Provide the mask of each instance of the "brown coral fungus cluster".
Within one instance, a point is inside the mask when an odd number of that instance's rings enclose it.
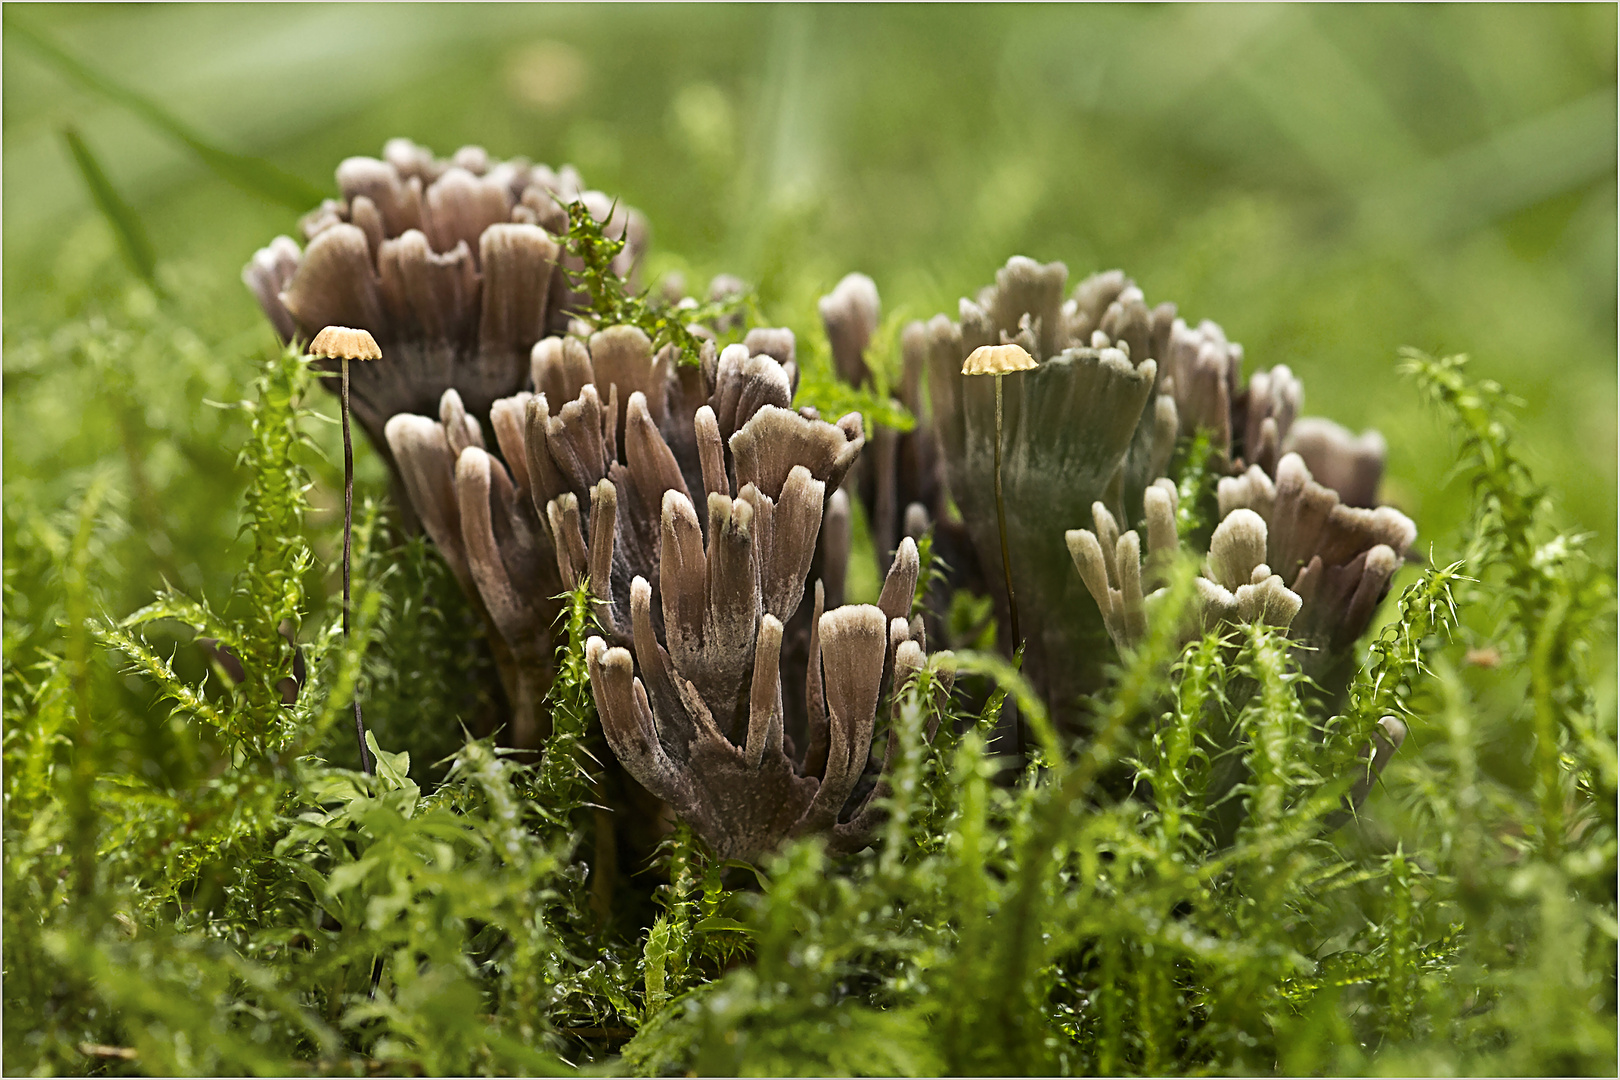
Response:
[[[558,237],[567,229],[566,203],[579,198],[613,234],[629,230],[618,271],[628,276],[645,247],[648,232],[642,216],[585,187],[572,167],[558,171],[523,161],[496,161],[480,147],[464,147],[446,161],[406,139],[393,139],[379,158],[353,157],[340,163],[336,177],[341,199],[327,200],[300,222],[305,247],[282,235],[255,254],[242,273],[282,341],[308,340],[329,324],[370,331],[390,362],[356,371],[352,393],[354,414],[378,451],[387,455],[382,428],[393,414],[432,411],[445,390],[454,388],[476,415],[484,415],[495,400],[521,390],[528,380],[530,351],[538,340],[566,329],[568,313],[586,300],[571,287]]]
[[[907,625],[918,567],[914,545],[899,553],[881,605],[822,609],[820,585],[805,641],[783,640],[804,602],[827,502],[865,443],[857,415],[833,424],[791,408],[791,336],[767,330],[717,352],[706,346],[698,367],[679,369],[636,327],[614,326],[580,338],[549,338],[536,346],[531,390],[495,401],[490,416],[498,458],[454,392],[446,390],[439,420],[403,413],[388,421],[387,435],[421,522],[487,614],[511,673],[516,743],[536,746],[544,723],[533,709],[548,680],[557,594],[588,580],[604,634],[589,643],[589,670],[608,742],[631,776],[668,803],[719,851],[746,856],[768,848],[789,831],[861,830],[839,816],[867,762],[881,683],[896,663],[885,655],[920,639]],[[785,695],[781,668],[799,656],[803,696]],[[761,342],[785,349],[787,363],[752,348]],[[889,646],[889,622],[908,628]]]
[[[1085,697],[1103,687],[1105,665],[1143,640],[1175,559],[1190,547],[1205,559],[1185,633],[1261,621],[1290,636],[1303,669],[1331,695],[1416,535],[1410,519],[1376,503],[1384,443],[1301,414],[1302,384],[1284,365],[1242,376],[1243,350],[1211,321],[1191,326],[1116,270],[1068,286],[1065,265],[1015,257],[957,313],[904,327],[893,395],[918,421],[910,431],[865,427],[855,412],[830,422],[794,402],[799,373],[791,330],[741,327],[735,317],[689,329],[697,348],[656,347],[643,327],[599,321],[578,291],[567,240],[571,202],[627,240],[614,272],[628,278],[646,242],[645,223],[573,174],[464,148],[446,161],[405,140],[392,141],[381,159],[350,158],[337,169],[341,193],[304,219],[305,248],[279,236],[243,272],[281,338],[306,340],[328,324],[369,330],[387,359],[355,372],[354,413],[396,474],[404,510],[429,535],[485,622],[512,713],[504,738],[521,749],[543,745],[562,594],[587,582],[598,627],[584,656],[605,741],[625,772],[726,857],[755,858],[790,836],[820,832],[841,850],[864,844],[881,810],[887,753],[874,754],[874,735],[902,685],[926,667],[948,688],[949,655],[927,656],[954,588],[990,595],[1008,626],[1002,547],[1027,634],[1021,643],[998,637],[1069,731]],[[882,306],[871,278],[849,274],[818,305],[836,374],[865,393],[889,387],[874,351]],[[858,502],[885,578],[877,604],[844,604],[854,502]],[[1390,717],[1346,806],[1356,804],[1406,732]],[[963,363],[983,347],[1018,354],[1023,367],[976,380]],[[1194,436],[1208,446],[1202,497],[1184,471]],[[935,581],[922,580],[918,541],[927,536]],[[710,297],[739,294],[742,283],[722,276]]]

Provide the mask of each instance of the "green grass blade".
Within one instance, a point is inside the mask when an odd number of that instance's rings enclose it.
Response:
[[[158,289],[155,251],[141,221],[133,208],[118,192],[90,148],[73,128],[63,128],[62,136],[95,204],[111,226],[122,250],[133,271],[152,288]]]

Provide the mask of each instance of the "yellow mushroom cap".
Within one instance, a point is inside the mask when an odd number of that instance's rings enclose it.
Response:
[[[998,375],[1032,369],[1039,366],[1027,350],[1016,344],[1009,343],[997,345],[985,345],[974,350],[963,364],[962,375]]]
[[[367,330],[336,326],[327,326],[316,335],[309,348],[309,355],[318,358],[358,360],[376,360],[381,358],[381,351],[371,334]]]

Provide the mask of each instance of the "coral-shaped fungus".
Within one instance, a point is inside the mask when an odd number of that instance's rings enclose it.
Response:
[[[1000,460],[1014,591],[1025,608],[1026,668],[1060,717],[1101,682],[1100,629],[1122,644],[1135,636],[1143,598],[1137,571],[1137,533],[1118,525],[1141,521],[1172,547],[1175,491],[1170,469],[1180,438],[1202,432],[1210,443],[1212,467],[1234,474],[1222,481],[1221,512],[1245,505],[1269,528],[1264,557],[1245,569],[1252,576],[1264,565],[1263,580],[1241,578],[1235,562],[1214,560],[1200,589],[1200,605],[1214,618],[1246,617],[1258,609],[1271,622],[1300,599],[1294,634],[1316,649],[1315,671],[1333,669],[1363,629],[1415,533],[1409,520],[1390,508],[1371,509],[1382,468],[1383,443],[1374,434],[1358,439],[1328,421],[1300,418],[1302,385],[1285,365],[1254,373],[1241,384],[1242,349],[1211,321],[1189,328],[1170,303],[1149,308],[1140,289],[1117,270],[1088,277],[1065,299],[1065,266],[1015,256],[974,300],[962,299],[957,320],[940,315],[905,332],[926,354],[932,412],[947,483],[983,568],[1001,560],[995,497],[996,461]],[[962,375],[963,362],[978,347],[1017,343],[1038,361],[1034,370],[1008,374],[998,456],[993,381]],[[1222,534],[1221,545],[1241,539],[1252,555],[1255,520],[1245,519]],[[1006,613],[1007,598],[996,575],[980,575]],[[1267,501],[1268,483],[1288,492],[1280,515]],[[1312,470],[1337,487],[1312,481]],[[1097,531],[1075,529],[1089,520]]]
[[[922,623],[907,620],[919,568],[915,544],[906,539],[897,553],[877,605],[851,605],[824,612],[822,589],[817,585],[803,700],[783,695],[782,621],[771,609],[772,561],[754,500],[711,494],[707,548],[692,506],[679,492],[666,493],[661,563],[663,643],[655,632],[652,588],[639,576],[632,585],[633,648],[611,647],[600,637],[588,642],[587,657],[599,714],[613,752],[634,778],[673,807],[722,857],[747,858],[771,849],[788,836],[826,831],[834,847],[847,849],[864,845],[877,814],[878,785],[858,793],[885,687],[897,688],[925,663]],[[803,552],[819,522],[799,516],[788,551]],[[794,467],[790,485],[813,485],[803,465]],[[797,737],[789,734],[789,715],[803,705]],[[778,600],[796,608],[800,595],[784,590]],[[892,765],[896,749],[892,739],[883,768]],[[774,526],[780,544],[782,521]]]
[[[535,348],[531,390],[494,402],[490,414],[498,458],[453,391],[446,392],[439,420],[403,413],[389,421],[387,435],[422,523],[486,614],[514,684],[516,743],[533,746],[543,732],[533,707],[550,676],[548,630],[560,589],[589,580],[605,636],[591,639],[588,668],[609,744],[630,775],[667,802],[721,853],[755,856],[791,833],[826,831],[843,847],[863,842],[874,816],[873,786],[861,786],[882,689],[924,662],[921,625],[907,622],[920,566],[914,543],[901,544],[878,605],[825,609],[821,584],[801,642],[788,632],[803,604],[829,496],[849,471],[864,441],[856,415],[832,424],[791,408],[791,335],[766,330],[680,370],[636,328],[619,326],[580,338],[548,338]],[[785,352],[785,363],[755,347]]]
[[[656,586],[664,497],[730,493],[736,477],[743,495],[760,503],[805,496],[802,484],[790,484],[795,464],[818,485],[839,483],[863,443],[858,416],[832,424],[791,411],[791,371],[768,354],[752,354],[747,342],[705,356],[699,365],[676,365],[672,349],[655,351],[639,328],[614,325],[588,337],[548,337],[533,349],[531,381],[538,391],[523,391],[492,403],[490,420],[497,456],[453,389],[444,393],[438,420],[404,412],[389,420],[386,434],[414,511],[486,618],[514,710],[514,742],[531,746],[544,734],[533,710],[551,679],[550,631],[560,591],[587,577],[598,601],[599,619],[619,640],[629,641],[632,580],[640,574]],[[806,551],[798,569],[800,590],[810,561]],[[819,488],[814,501],[818,526],[821,510]],[[783,515],[809,512],[796,504]],[[755,331],[748,341],[771,337]]]
[[[531,348],[545,336],[565,330],[569,314],[589,300],[573,290],[567,272],[572,267],[559,239],[568,229],[567,203],[580,199],[609,235],[627,237],[615,271],[628,276],[645,247],[648,230],[641,215],[587,189],[571,166],[557,171],[521,160],[493,161],[481,147],[465,146],[446,161],[406,139],[392,139],[381,158],[351,157],[337,167],[338,200],[328,199],[300,222],[306,247],[283,235],[255,254],[242,274],[282,341],[307,340],[328,324],[370,331],[391,361],[355,370],[352,391],[353,413],[379,452],[388,458],[383,429],[389,418],[403,412],[432,412],[447,389],[455,389],[474,416],[485,416],[494,400],[518,392],[529,378]]]

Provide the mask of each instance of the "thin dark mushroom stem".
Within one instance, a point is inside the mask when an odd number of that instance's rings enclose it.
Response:
[[[345,487],[344,494],[342,633],[347,646],[351,632],[351,559],[352,529],[353,461],[349,408],[349,359],[345,356],[341,361],[341,422],[344,450]],[[367,775],[374,775],[375,769],[367,745],[357,678],[353,696],[355,728],[362,768]]]
[[[1009,604],[1009,622],[1011,638],[1011,652],[1016,653],[1022,640],[1017,607],[1011,574],[1001,470],[1003,419],[1003,376],[997,373],[994,377],[995,400],[994,489],[1004,582]]]
[[[994,381],[994,451],[993,484],[1004,586],[1007,594],[1009,622],[1011,637],[1008,654],[1016,657],[1022,638],[1011,570],[1002,475],[1002,448],[1004,421],[1003,378],[1009,372],[1028,371],[1037,367],[1037,363],[1027,350],[1018,344],[1004,340],[1001,344],[979,346],[963,361],[962,376],[990,375]]]

